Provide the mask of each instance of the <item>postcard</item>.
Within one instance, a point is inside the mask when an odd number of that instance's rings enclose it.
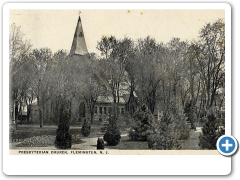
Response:
[[[188,174],[225,175],[231,172],[231,158],[222,156],[237,150],[237,141],[226,136],[231,134],[231,9],[228,4],[220,3],[201,4],[181,3],[166,4],[156,3],[103,3],[51,4],[9,3],[4,6],[4,72],[5,77],[4,98],[4,161],[5,173],[11,175],[17,174],[32,175],[40,174],[67,175],[107,174],[112,175],[121,174],[119,170],[124,164],[123,173],[127,175],[183,175]],[[187,168],[180,163],[189,164],[194,161],[202,162]],[[10,167],[12,161],[20,170],[12,171]],[[67,162],[72,163],[70,171],[63,168]],[[32,163],[31,167],[25,169],[20,163]],[[53,165],[59,167],[58,170],[48,170]],[[145,172],[144,167],[149,164],[151,168]],[[113,170],[109,172],[105,166],[112,166]],[[219,165],[225,164],[218,168],[211,168]],[[42,166],[42,172],[39,171],[38,166]],[[90,165],[94,172],[89,172]],[[77,171],[80,167],[84,171]]]

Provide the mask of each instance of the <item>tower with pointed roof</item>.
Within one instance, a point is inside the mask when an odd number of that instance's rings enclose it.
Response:
[[[74,36],[70,52],[70,55],[83,55],[88,54],[88,52],[85,40],[83,29],[81,21],[80,14],[79,16],[76,28],[74,35]]]
[[[82,62],[83,68],[88,59],[89,61],[90,56],[85,56],[89,53],[88,52],[83,31],[81,17],[79,16],[73,39],[71,48],[70,53],[71,58],[77,62],[81,64]],[[101,121],[106,120],[109,118],[113,102],[113,98],[105,92],[107,92],[107,89],[101,84],[100,80],[98,81],[97,79],[97,82],[102,89],[100,94],[97,99],[94,108],[93,121]],[[84,122],[84,120],[90,120],[91,116],[89,108],[87,105],[86,99],[82,96],[81,95],[77,98],[73,98],[72,102],[71,117],[74,123],[80,122]],[[125,105],[128,101],[129,96],[125,96],[121,95],[119,99],[118,112],[119,116],[124,115],[125,109]]]

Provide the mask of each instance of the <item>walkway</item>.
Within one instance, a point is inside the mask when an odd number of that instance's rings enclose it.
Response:
[[[97,143],[98,137],[88,138],[87,137],[85,138],[86,137],[82,138],[83,141],[87,141],[86,142],[79,144],[73,144],[71,149],[86,150],[96,150],[97,146]],[[122,136],[127,136],[127,134],[124,134],[120,136],[124,137]],[[105,145],[105,150],[106,150],[110,149],[108,147],[107,149]],[[101,136],[100,138],[102,138]],[[106,142],[105,143],[106,145]]]
[[[197,131],[191,131],[190,136],[188,139],[183,141],[182,144],[182,150],[198,150],[201,148],[198,146],[199,140],[199,136],[201,132],[201,127],[197,127],[197,129],[196,127]]]

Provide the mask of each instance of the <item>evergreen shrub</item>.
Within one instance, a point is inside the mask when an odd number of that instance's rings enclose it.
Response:
[[[83,125],[82,126],[81,133],[84,137],[88,137],[90,135],[91,131],[91,126],[88,120],[85,119]]]
[[[106,141],[108,145],[114,146],[118,144],[120,142],[121,136],[120,130],[118,128],[116,122],[117,118],[113,117],[112,116],[109,120],[109,125],[105,134],[104,135],[104,141]]]
[[[217,149],[216,144],[219,137],[225,134],[225,129],[223,127],[219,128],[216,117],[212,112],[209,116],[208,114],[208,121],[203,125],[202,132],[199,137],[199,143],[198,145],[203,149]]]
[[[136,111],[133,117],[133,121],[131,125],[131,128],[129,132],[129,137],[133,140],[141,140],[145,141],[147,140],[147,136],[154,132],[155,131],[157,126],[155,125],[157,124],[154,119],[154,117],[150,111],[149,111],[145,105],[144,105],[139,109],[141,110]]]
[[[64,101],[63,101],[61,105],[60,112],[58,128],[56,132],[56,138],[54,143],[56,148],[62,149],[66,149],[71,148],[72,142],[72,137],[70,133],[69,127],[70,123],[70,112],[68,108],[68,103]]]

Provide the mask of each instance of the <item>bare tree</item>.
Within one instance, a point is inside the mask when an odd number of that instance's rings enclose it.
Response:
[[[20,26],[16,26],[16,24],[11,24],[10,28],[9,37],[9,54],[10,80],[10,102],[12,106],[15,110],[15,114],[14,117],[18,117],[19,113],[20,111],[21,113],[23,96],[25,89],[26,91],[25,84],[23,81],[22,74],[24,74],[27,72],[23,69],[26,64],[25,59],[28,55],[30,52],[31,48],[31,44],[26,40],[24,40],[24,35],[22,31]]]
[[[43,49],[34,49],[33,51],[33,55],[35,58],[35,73],[33,74],[35,77],[33,83],[34,92],[37,100],[37,102],[39,113],[39,118],[40,128],[43,127],[43,120],[44,122],[46,104],[50,99],[54,93],[56,89],[55,86],[56,86],[55,79],[56,81],[56,77],[54,74],[52,70],[52,54],[51,50],[46,48],[41,48]]]
[[[83,80],[82,90],[83,96],[86,102],[86,104],[90,114],[90,118],[91,124],[93,123],[94,109],[97,102],[97,100],[100,94],[101,84],[101,79],[99,76],[99,69],[98,62],[94,55],[95,54],[92,54],[89,59],[88,62],[89,63],[85,66],[86,72],[84,76],[84,82]]]
[[[140,99],[142,103],[147,104],[148,107],[153,114],[155,108],[156,102],[156,98],[157,94],[156,94],[161,78],[161,73],[160,50],[161,46],[156,43],[155,39],[153,39],[149,37],[148,37],[143,40],[139,40],[136,49],[137,47],[137,55],[139,60],[138,83],[139,81],[138,88],[141,97]]]
[[[224,83],[223,83],[225,76],[225,23],[221,19],[211,24],[209,22],[205,27],[201,29],[200,34],[200,40],[199,45],[195,45],[195,52],[197,55],[196,59],[197,59],[199,70],[200,76],[203,81],[202,82],[203,88],[206,95],[205,110],[211,110],[213,106],[216,99],[217,93],[224,94],[223,88],[224,90]]]
[[[103,37],[101,41],[99,42],[98,43],[97,47],[105,58],[101,60],[101,61],[100,65],[102,70],[101,74],[107,87],[109,87],[111,94],[112,94],[114,107],[113,108],[114,115],[116,118],[117,114],[116,108],[118,107],[120,99],[120,94],[121,84],[124,80],[125,76],[125,68],[127,60],[132,49],[132,43],[131,39],[116,40],[116,38],[112,36],[110,37]]]

